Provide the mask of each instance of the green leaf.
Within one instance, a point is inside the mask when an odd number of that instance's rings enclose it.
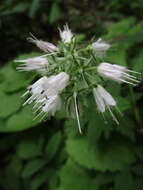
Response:
[[[98,111],[92,112],[89,111],[90,115],[89,117],[89,113],[87,116],[89,120],[88,123],[87,137],[88,139],[89,145],[91,145],[91,146],[98,142],[102,134],[105,133],[109,135],[110,131],[111,130],[107,127],[110,125],[104,123],[102,116],[98,115],[100,114],[96,112]],[[107,133],[106,131],[107,129]]]
[[[120,65],[124,66],[128,65],[126,63],[127,52],[126,54],[126,48],[122,45],[124,44],[122,44],[117,46],[116,45],[115,50],[112,50],[108,51],[108,56],[105,58],[107,62]]]
[[[34,17],[40,5],[40,0],[33,0],[31,4],[30,10],[29,11],[29,15],[31,18]]]
[[[20,175],[20,173],[22,169],[23,165],[22,160],[17,156],[19,155],[14,154],[9,162],[8,166],[6,170],[6,172],[13,171],[15,174]]]
[[[95,169],[100,171],[104,171],[108,170],[113,171],[122,170],[125,166],[129,165],[135,161],[135,156],[131,148],[131,145],[123,139],[115,137],[111,139],[104,141],[102,140],[99,145],[95,144],[89,147],[88,138],[84,136],[80,137],[77,137],[73,135],[72,135],[67,139],[66,144],[66,149],[69,155],[74,160],[82,166],[89,169]],[[120,155],[125,155],[123,156]]]
[[[106,35],[106,39],[110,39],[114,37],[125,35],[129,32],[131,27],[135,22],[135,18],[133,17],[129,18],[128,18],[116,23],[115,23],[109,27],[108,28],[108,34]]]
[[[142,161],[143,161],[143,146],[142,145],[138,145],[135,147],[135,151],[138,158]]]
[[[48,170],[46,171],[43,172],[43,171],[38,174],[35,176],[34,175],[34,179],[33,177],[31,181],[30,188],[31,190],[35,190],[39,189],[39,188],[44,182],[48,180],[48,176],[49,172]]]
[[[6,92],[12,92],[17,91],[21,89],[26,88],[29,84],[29,83],[33,81],[33,80],[37,74],[33,73],[34,74],[30,74],[33,72],[18,72],[15,67],[21,64],[16,62],[12,61],[8,63],[10,64],[1,68],[0,72],[0,76],[1,88]],[[25,54],[21,56],[17,57],[16,61],[17,60],[24,59],[35,57],[39,55],[39,54],[34,52],[34,53],[29,54]]]
[[[76,42],[79,43],[83,41],[84,39],[85,41],[86,35],[87,34],[82,33],[80,34],[78,34],[74,37],[76,37]]]
[[[139,164],[137,165],[132,168],[133,172],[137,175],[143,175],[143,164]]]
[[[48,142],[45,148],[45,153],[46,153],[48,158],[46,159],[49,161],[53,159],[56,153],[57,152],[60,145],[62,139],[62,135],[61,132],[58,132],[54,134]]]
[[[20,108],[22,106],[20,97],[22,93],[21,91],[21,93],[11,94],[5,94],[5,93],[1,91],[0,94],[0,99],[1,99],[0,103],[0,107],[1,111],[0,112],[0,116],[1,118],[5,118],[9,116],[14,113],[16,113]]]
[[[54,23],[60,18],[61,14],[61,10],[59,4],[56,2],[55,1],[52,5],[49,17],[49,23],[52,24]]]
[[[103,116],[97,111],[96,103],[93,98],[92,99],[88,99],[88,102],[89,106],[85,109],[84,114],[85,114],[84,117],[88,119],[88,125],[87,136],[89,145],[93,145],[98,142],[98,139],[99,141],[101,135],[104,134],[105,137],[108,138],[109,138],[110,134],[113,129],[113,127],[111,123],[109,123],[105,122],[105,120]]]
[[[47,162],[45,160],[41,159],[34,159],[36,160],[29,161],[25,166],[23,170],[22,175],[23,178],[27,178],[31,176],[37,172],[45,166]]]
[[[6,92],[13,92],[27,87],[32,80],[34,79],[35,75],[31,75],[30,73],[25,73],[19,72],[15,70],[9,66],[8,66],[3,69],[3,74],[5,78],[4,77],[3,90]]]
[[[61,186],[60,190],[88,190],[98,190],[98,187],[94,180],[90,177],[89,176],[80,166],[76,165],[73,161],[69,160],[68,160],[66,164],[63,167],[60,172]]]
[[[41,155],[42,151],[42,147],[39,147],[37,141],[38,140],[33,139],[29,139],[25,138],[27,139],[23,139],[20,143],[19,145],[18,143],[17,152],[20,158],[25,159],[29,159],[34,158],[40,155]]]
[[[17,13],[22,13],[26,11],[28,9],[29,5],[29,4],[25,2],[20,2],[22,3],[18,3],[18,4],[14,6],[9,9],[5,10],[6,11],[1,12],[1,15],[7,15],[16,13],[19,14]]]
[[[134,65],[133,69],[136,71],[141,72],[139,71],[143,71],[143,66],[142,62],[143,58],[143,51],[142,49],[133,61],[133,65]]]
[[[19,190],[21,189],[20,178],[20,174],[23,166],[22,162],[17,155],[14,154],[11,158],[8,163],[8,166],[2,171],[4,172],[2,178],[3,176],[2,181],[3,183],[2,184],[4,188],[4,189],[9,190]]]
[[[107,184],[112,183],[114,178],[113,179],[114,175],[115,174],[109,173],[100,173],[98,174],[97,174],[95,179],[96,183],[100,185],[104,185]]]
[[[37,124],[38,124],[39,121],[37,120],[33,120],[34,116],[31,110],[31,109],[30,105],[27,106],[22,108],[22,110],[17,113],[18,114],[13,115],[7,120],[6,125],[7,126],[0,126],[0,131],[3,132],[4,132],[21,131],[25,129],[27,129],[33,127]]]
[[[133,182],[133,178],[130,172],[126,171],[128,172],[124,171],[126,172],[123,172],[119,174],[118,173],[115,179],[115,185],[114,190],[134,190],[133,185],[134,185]]]
[[[121,112],[123,112],[129,109],[130,109],[131,104],[127,98],[120,97],[116,97],[117,104]]]
[[[135,137],[134,128],[135,125],[133,120],[130,118],[125,118],[124,116],[122,117],[121,117],[119,125],[118,124],[115,128],[115,132],[116,131],[120,133],[123,135],[124,135],[130,138],[130,140],[135,141]]]
[[[142,189],[143,185],[143,178],[139,177],[135,179],[134,182],[134,186],[133,186],[135,190]]]
[[[106,83],[106,88],[109,93],[111,93],[112,96],[116,98],[117,97],[119,96],[121,89],[121,85],[116,85],[118,84],[114,81],[110,81],[109,83],[108,79]]]

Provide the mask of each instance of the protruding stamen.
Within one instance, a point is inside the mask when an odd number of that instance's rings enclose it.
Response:
[[[117,124],[118,126],[119,124],[119,123],[115,116],[111,110],[109,105],[107,103],[107,107],[113,119]]]
[[[74,98],[75,108],[77,120],[78,124],[79,131],[82,135],[81,127],[80,124],[79,115],[78,111],[76,97],[77,99],[77,94],[78,93],[74,92]]]

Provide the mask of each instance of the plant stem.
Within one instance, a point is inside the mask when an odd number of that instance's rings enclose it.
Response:
[[[134,87],[129,86],[129,88],[131,96],[133,106],[134,112],[135,117],[138,124],[139,128],[142,128],[142,122],[140,118],[139,112],[137,106],[134,93],[133,88]]]

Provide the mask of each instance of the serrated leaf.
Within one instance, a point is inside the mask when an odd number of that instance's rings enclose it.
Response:
[[[87,136],[89,145],[93,145],[93,144],[97,143],[100,138],[100,137],[103,133],[105,137],[108,138],[109,138],[110,134],[113,129],[113,127],[111,123],[107,123],[104,118],[97,110],[96,103],[92,97],[92,101],[91,99],[88,99],[88,102],[89,106],[85,109],[84,113],[85,111],[85,117],[87,118],[88,122],[88,127]]]
[[[62,135],[61,132],[58,132],[54,134],[48,142],[45,148],[45,153],[46,153],[48,158],[46,159],[49,161],[53,159],[58,149],[62,139]]]
[[[126,141],[122,140],[121,138],[117,139],[114,138],[104,142],[104,141],[99,145],[95,144],[94,146],[89,146],[88,139],[87,137],[83,136],[79,138],[71,135],[72,136],[68,138],[66,142],[66,149],[69,155],[74,160],[78,163],[86,168],[91,169],[95,169],[101,171],[106,171],[108,170],[113,171],[122,170],[125,166],[129,165],[135,161],[135,156],[131,148]],[[123,155],[125,156],[120,156]]]
[[[60,188],[62,190],[73,190],[74,187],[74,190],[98,190],[98,187],[94,180],[88,176],[88,175],[80,166],[76,165],[73,161],[69,160],[68,160],[66,164],[63,167],[60,172],[60,177],[61,181]]]
[[[110,134],[110,129],[107,127],[110,125],[106,124],[105,123],[102,117],[103,116],[98,115],[100,114],[96,112],[90,112],[90,118],[87,114],[88,120],[89,118],[88,125],[87,136],[89,144],[89,145],[93,145],[93,144],[97,143],[100,138],[100,137],[104,132],[105,134],[107,129]]]
[[[41,159],[34,159],[36,160],[29,161],[25,166],[23,170],[22,175],[23,178],[27,178],[31,176],[37,172],[46,165],[47,162],[45,160]]]

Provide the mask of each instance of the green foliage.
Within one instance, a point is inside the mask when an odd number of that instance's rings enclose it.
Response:
[[[72,190],[74,186],[74,189],[76,190],[84,190],[88,189],[91,190],[98,190],[98,185],[95,183],[94,179],[90,178],[90,177],[87,172],[71,160],[68,160],[67,162],[61,170],[60,174],[61,184],[60,190],[68,190],[66,189]]]
[[[0,99],[4,101],[2,101],[0,102],[0,106],[2,110],[1,114],[0,112],[0,117],[2,118],[6,118],[12,114],[16,113],[20,108],[21,106],[21,101],[22,100],[18,101],[20,98],[20,93],[8,95],[1,91],[0,94]]]
[[[38,122],[37,120],[33,120],[35,116],[33,115],[32,111],[32,107],[22,107],[22,103],[24,103],[24,101],[21,97],[25,91],[27,86],[31,82],[32,82],[34,76],[30,74],[24,73],[22,75],[16,71],[16,69],[12,67],[13,63],[14,62],[10,62],[9,65],[3,67],[0,72],[1,76],[0,85],[1,92],[0,93],[0,97],[2,100],[0,103],[1,112],[0,113],[0,119],[1,123],[0,127],[0,131],[3,132],[18,131],[35,126]],[[32,52],[31,56],[36,55],[38,54]],[[24,55],[23,58],[28,56]]]
[[[49,18],[49,23],[52,24],[56,22],[60,17],[61,13],[60,7],[58,3],[54,2],[52,5]]]
[[[0,142],[1,164],[1,173],[0,188],[7,190],[42,190],[74,190],[100,190],[131,190],[142,189],[143,185],[143,143],[142,138],[143,132],[142,107],[142,84],[130,90],[123,85],[117,85],[113,82],[104,81],[107,89],[115,98],[118,106],[123,115],[122,117],[117,110],[114,110],[120,124],[117,126],[111,121],[110,114],[106,113],[105,118],[97,111],[95,103],[92,97],[88,97],[88,101],[83,103],[83,105],[80,117],[83,134],[79,134],[76,120],[66,118],[66,114],[62,111],[56,114],[55,118],[51,118],[42,123],[34,119],[34,115],[30,106],[22,106],[25,100],[21,95],[25,92],[26,88],[38,75],[34,76],[32,72],[28,73],[18,73],[15,68],[17,66],[12,60],[8,64],[1,68],[0,73],[0,129],[1,135]],[[16,0],[5,0],[0,7],[0,17],[11,17],[15,15],[26,14],[32,21],[37,17],[36,23],[40,22],[45,31],[45,26],[50,23],[52,34],[52,24],[55,28],[56,23],[61,20],[65,22],[69,19],[75,28],[80,34],[75,38],[82,45],[83,41],[88,35],[95,34],[97,39],[99,33],[107,32],[102,37],[110,43],[112,49],[107,54],[106,61],[107,61],[132,68],[136,71],[143,71],[143,67],[142,42],[143,44],[142,21],[141,16],[143,4],[140,0],[133,2],[119,0],[115,1],[111,0],[106,5],[102,2],[98,3],[95,11],[95,4],[87,0],[73,1],[69,1],[63,11],[63,6],[65,2],[57,1],[47,1],[46,7],[44,1],[36,0],[29,1],[25,0],[21,2]],[[22,59],[38,55],[37,53],[33,53],[18,57],[14,59]],[[77,10],[77,7],[81,7],[82,11]],[[91,7],[86,12],[85,7]],[[83,35],[82,26],[86,32]],[[35,30],[34,23],[31,30]],[[82,12],[87,15],[84,18]],[[94,27],[97,22],[98,27]],[[76,6],[71,8],[69,5]]]
[[[41,159],[34,159],[36,160],[29,161],[25,166],[22,173],[22,177],[25,178],[29,177],[36,173],[38,171],[45,166],[46,162],[45,160]]]
[[[47,154],[47,161],[49,161],[54,158],[55,155],[58,149],[61,142],[62,138],[61,132],[58,132],[54,134],[48,142],[48,143],[45,148],[45,154]]]
[[[130,172],[128,171],[124,171],[123,173],[117,174],[117,176],[115,178],[115,185],[114,190],[122,190],[120,189],[124,190],[128,190],[126,189],[133,190],[134,189],[133,184],[133,178]]]
[[[18,143],[17,152],[18,156],[22,159],[26,159],[25,160],[34,158],[41,155],[42,153],[42,144],[38,142],[40,141],[37,142],[37,140],[32,138],[33,139],[29,138],[30,139],[26,138],[24,140],[23,138],[19,144]]]
[[[73,137],[68,138],[67,142],[66,143],[66,148],[68,153],[71,157],[73,159],[81,165],[86,168],[91,169],[95,169],[101,171],[107,171],[105,170],[113,171],[122,170],[125,166],[129,165],[135,161],[135,157],[131,149],[131,145],[130,145],[120,137],[117,142],[117,136],[112,139],[110,139],[110,142],[104,140],[98,144],[93,145],[89,146],[87,138],[83,136],[78,138],[73,136]],[[124,154],[124,157],[119,156]]]
[[[26,13],[28,17],[33,18],[38,15],[42,8],[43,8],[44,11],[44,7],[45,9],[41,0],[25,0],[21,2],[20,2],[16,0],[6,0],[0,7],[0,12],[1,10],[0,16],[9,16],[15,14],[21,14]],[[59,19],[61,15],[61,10],[58,1],[57,2],[53,2],[47,1],[47,2],[50,6],[48,8],[50,7],[49,12],[49,23],[51,24],[55,23]]]

